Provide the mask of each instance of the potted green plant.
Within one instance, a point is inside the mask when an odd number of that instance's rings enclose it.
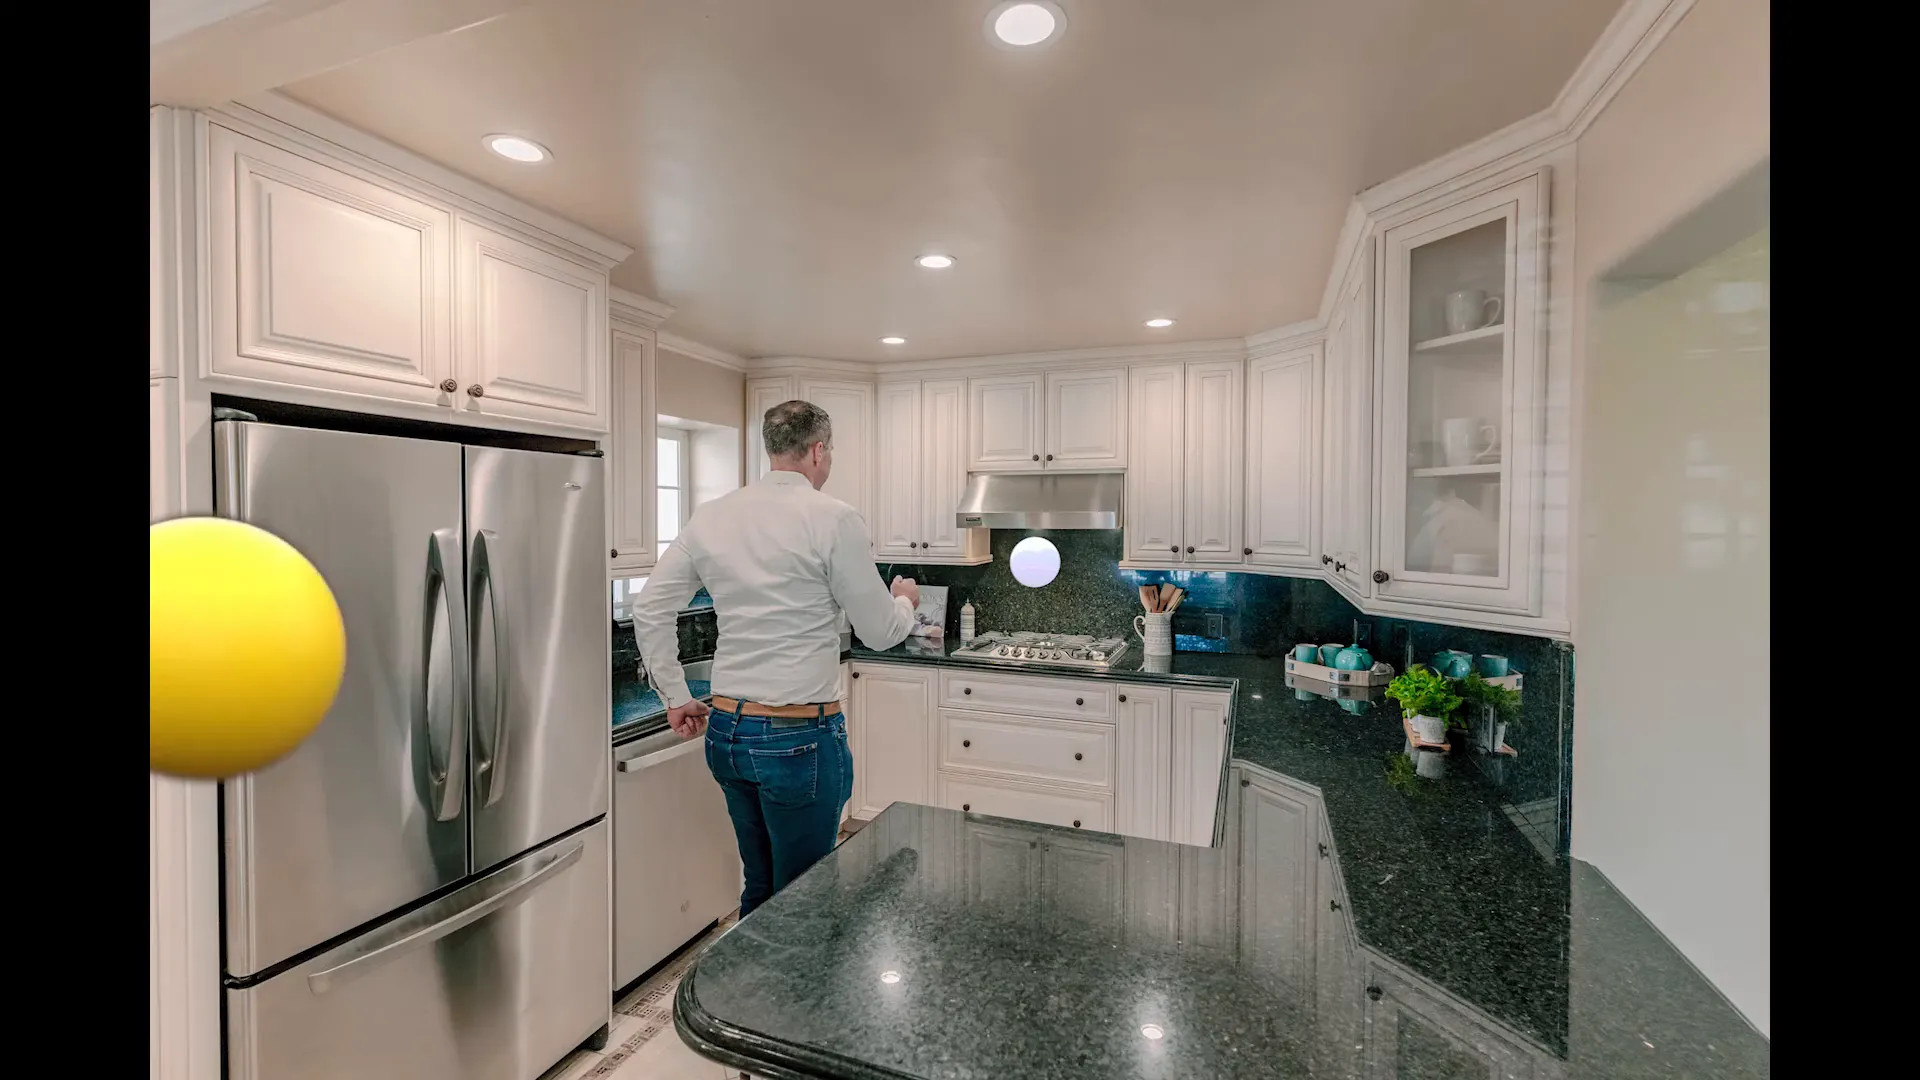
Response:
[[[1459,694],[1470,715],[1479,721],[1481,750],[1495,753],[1504,745],[1508,731],[1519,726],[1521,715],[1521,696],[1518,691],[1488,681],[1477,673],[1472,673],[1459,683]]]
[[[1385,693],[1386,697],[1397,702],[1421,741],[1436,745],[1445,741],[1449,723],[1462,701],[1446,677],[1423,665],[1415,664],[1391,681]]]

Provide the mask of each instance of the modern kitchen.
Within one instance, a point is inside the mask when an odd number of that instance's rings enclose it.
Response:
[[[150,777],[151,1076],[159,1080],[1199,1077],[1765,1077],[1770,1071],[1769,759],[1768,440],[1769,12],[1748,0],[1182,2],[623,0],[154,1],[150,117],[150,518],[234,517],[286,539],[327,578],[347,628],[346,678],[316,734],[268,768],[217,782]],[[831,495],[866,523],[875,578],[918,583],[912,632],[874,648],[841,616],[838,689],[853,777],[836,847],[745,918],[734,826],[700,738],[675,731],[634,625],[651,574],[696,514],[773,473],[761,418],[799,400],[831,418]],[[687,692],[706,701],[734,612],[701,590],[674,618]]]

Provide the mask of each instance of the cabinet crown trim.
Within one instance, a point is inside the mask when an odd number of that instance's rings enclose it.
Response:
[[[630,323],[651,330],[657,330],[676,310],[673,306],[624,289],[613,287],[609,289],[609,303],[610,317],[615,321]]]
[[[635,249],[455,172],[396,145],[348,125],[277,92],[269,91],[204,110],[207,116],[237,122],[353,164],[403,188],[440,199],[457,210],[493,218],[518,229],[529,230],[605,270],[625,261]]]

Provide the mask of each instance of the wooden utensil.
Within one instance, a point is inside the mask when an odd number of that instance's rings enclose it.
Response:
[[[1178,589],[1171,584],[1162,584],[1159,588],[1159,605],[1157,610],[1164,612],[1170,610],[1169,605]]]
[[[1183,589],[1175,588],[1172,598],[1165,610],[1169,613],[1174,612],[1180,604],[1186,595]]]
[[[1139,595],[1144,608],[1149,613],[1156,612],[1157,593],[1153,585],[1143,585],[1139,587]]]

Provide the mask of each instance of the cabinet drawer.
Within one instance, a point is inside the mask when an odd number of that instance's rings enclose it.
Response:
[[[1007,781],[942,772],[939,777],[939,804],[945,808],[1071,828],[1109,832],[1113,804],[1111,796],[1057,792]]]
[[[1071,783],[1112,790],[1115,732],[1111,725],[1036,719],[942,710],[940,714],[941,734],[940,768],[996,774],[1018,779]]]
[[[1113,691],[1107,686],[1054,679],[952,671],[942,671],[940,705],[949,707],[1026,716],[1040,716],[1110,722],[1113,716]]]

